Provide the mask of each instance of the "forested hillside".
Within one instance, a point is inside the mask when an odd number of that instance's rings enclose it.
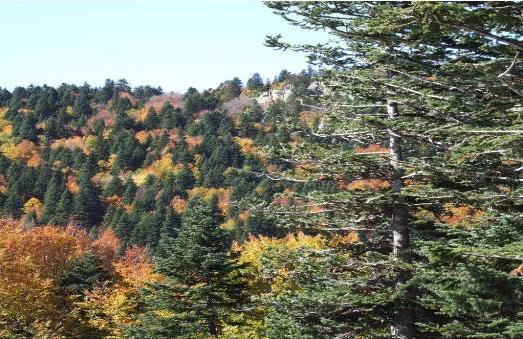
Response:
[[[132,87],[124,80],[106,80],[104,87],[66,85],[19,87],[0,91],[0,337],[11,338],[320,338],[519,338],[523,336],[523,203],[522,192],[523,118],[523,28],[521,3],[300,3],[272,2],[266,5],[301,29],[326,30],[333,38],[323,45],[295,45],[269,35],[267,46],[308,53],[315,68],[295,74],[284,70],[269,82],[256,73],[244,85],[237,77],[202,92],[190,87],[185,94],[168,93],[151,86]]]

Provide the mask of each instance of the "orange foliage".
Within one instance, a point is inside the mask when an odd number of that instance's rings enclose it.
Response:
[[[172,92],[157,96],[152,97],[144,104],[147,110],[151,107],[155,109],[159,113],[165,102],[169,102],[175,108],[181,108],[183,103],[183,95],[175,92]]]
[[[240,221],[245,222],[248,218],[250,214],[250,211],[249,210],[245,210],[241,212],[238,217]]]
[[[200,145],[203,141],[203,136],[199,135],[197,136],[193,136],[185,135],[185,142],[189,150],[193,149],[196,146]]]
[[[0,193],[4,193],[7,192],[8,188],[7,186],[8,184],[6,177],[4,175],[0,175]]]
[[[116,235],[113,229],[109,227],[101,232],[97,239],[92,243],[92,248],[93,252],[102,262],[107,269],[111,264],[116,258],[120,249],[121,243],[120,239]]]
[[[131,286],[138,288],[155,279],[156,275],[152,264],[149,259],[146,248],[135,245],[128,248],[123,256],[113,264],[115,272],[119,274],[124,282]]]
[[[461,225],[466,226],[470,223],[476,221],[482,217],[486,213],[478,208],[468,205],[461,205],[445,204],[444,207],[446,214],[440,217],[440,220],[445,223],[452,225]]]
[[[348,183],[341,181],[337,183],[337,187],[341,190],[353,190],[370,191],[374,191],[383,189],[387,189],[391,187],[390,181],[383,179],[358,179]]]
[[[182,214],[185,210],[187,206],[187,201],[184,199],[178,196],[176,196],[172,199],[171,204],[173,208],[177,213]]]
[[[63,306],[57,296],[57,283],[64,271],[73,265],[76,259],[85,253],[86,248],[82,238],[76,238],[74,234],[60,228],[49,226],[30,228],[24,228],[18,221],[0,220],[0,271],[0,323],[8,319],[17,323],[22,328],[33,331],[37,326],[47,324],[57,326],[62,322],[57,319],[63,310]],[[35,335],[35,337],[47,337],[45,336]],[[9,337],[9,333],[3,333]]]
[[[121,204],[122,200],[122,198],[117,195],[113,195],[113,196],[108,197],[104,199],[104,202],[111,205],[115,206],[119,206]]]
[[[370,144],[366,147],[356,147],[354,151],[358,154],[371,154],[375,153],[380,154],[384,153],[388,154],[390,152],[390,148],[382,146],[378,144]]]
[[[162,277],[154,272],[154,268],[144,248],[136,246],[129,248],[123,256],[119,256],[120,242],[111,228],[104,230],[96,239],[92,239],[85,230],[72,226],[61,228],[50,226],[27,228],[17,221],[0,219],[0,307],[0,337],[16,337],[8,323],[16,323],[17,330],[29,333],[36,338],[55,338],[70,337],[79,325],[79,321],[86,321],[91,325],[110,334],[110,337],[122,337],[122,327],[132,322],[131,314],[136,306],[134,300],[139,296],[139,289],[149,283],[161,281]],[[65,296],[60,288],[59,283],[65,272],[73,266],[79,258],[84,255],[91,250],[102,262],[105,268],[110,271],[111,280],[102,282],[89,291],[84,291],[86,297],[76,296]],[[76,317],[81,313],[82,319]]]
[[[75,176],[70,175],[67,177],[66,188],[73,194],[75,194],[79,192],[79,185]]]
[[[285,188],[283,192],[277,195],[275,195],[271,204],[275,206],[287,206],[291,205],[298,206],[303,205],[303,201],[299,200],[301,199],[297,199],[293,196],[293,192],[290,188]]]
[[[78,304],[87,316],[89,324],[103,331],[110,333],[110,338],[123,338],[122,329],[126,326],[133,323],[132,315],[136,307],[135,299],[138,297],[140,288],[148,284],[162,281],[162,277],[154,272],[153,266],[148,257],[146,251],[143,247],[133,246],[128,249],[122,258],[113,264],[113,268],[118,278],[114,285],[103,284],[86,293],[86,301]]]
[[[523,264],[522,264],[510,272],[510,275],[514,276],[521,277],[523,276]]]
[[[33,167],[37,167],[41,162],[37,146],[32,141],[24,140],[17,145],[10,143],[5,143],[1,145],[0,149],[3,155],[11,160],[22,160],[26,161],[27,165]]]
[[[119,92],[118,95],[119,98],[126,98],[130,101],[133,106],[137,105],[139,103],[138,99],[134,98],[130,93],[124,92]]]

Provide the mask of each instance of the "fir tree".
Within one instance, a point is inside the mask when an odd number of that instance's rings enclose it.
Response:
[[[91,227],[99,223],[103,217],[103,209],[99,197],[99,190],[90,179],[94,174],[95,170],[95,166],[92,159],[90,157],[81,168],[78,180],[79,190],[74,199],[74,208],[73,213],[78,223]]]
[[[220,334],[222,324],[230,320],[233,307],[238,304],[243,296],[241,286],[234,275],[238,267],[229,253],[230,242],[227,233],[219,227],[220,218],[215,206],[215,200],[210,204],[197,197],[190,201],[187,211],[184,215],[179,235],[172,243],[171,247],[164,252],[164,257],[159,258],[158,269],[169,278],[169,284],[156,286],[150,293],[144,296],[148,311],[141,320],[142,326],[134,329],[133,333],[149,336],[165,337],[172,336],[216,336]],[[154,314],[161,310],[174,313],[168,318],[159,318]],[[182,294],[183,298],[175,297]]]
[[[521,336],[521,315],[508,311],[514,300],[520,300],[521,283],[509,277],[508,262],[515,260],[515,253],[505,249],[520,247],[520,241],[508,235],[519,232],[516,169],[510,166],[521,155],[514,151],[521,142],[521,126],[515,108],[521,98],[521,87],[512,74],[522,74],[517,65],[522,47],[518,4],[480,3],[306,3],[271,2],[269,6],[292,23],[306,29],[326,29],[334,39],[327,44],[297,46],[281,41],[278,36],[266,39],[269,46],[307,51],[311,60],[335,67],[334,71],[326,72],[321,82],[327,89],[316,104],[322,105],[322,121],[310,132],[291,124],[279,124],[282,131],[298,132],[300,146],[275,152],[275,156],[310,166],[306,178],[296,178],[292,169],[279,175],[297,181],[325,181],[338,177],[348,184],[343,192],[319,189],[300,196],[302,205],[327,203],[329,212],[315,214],[286,211],[290,217],[277,220],[282,224],[297,225],[314,231],[326,227],[328,231],[354,229],[365,242],[365,256],[356,245],[348,247],[354,271],[350,286],[366,286],[363,290],[348,294],[339,303],[354,306],[349,313],[357,314],[362,325],[343,330],[339,335],[368,335],[371,328],[375,336],[384,335],[390,324],[393,338],[425,337]],[[502,226],[507,228],[503,242],[487,236]],[[378,285],[381,291],[395,291],[384,304],[383,293],[374,292]],[[471,239],[483,239],[481,247],[472,246]],[[373,321],[377,316],[386,319],[380,326]],[[503,194],[497,190],[497,184],[505,187]],[[375,267],[373,274],[362,267]],[[390,254],[392,261],[382,261]],[[393,268],[391,275],[385,267]]]

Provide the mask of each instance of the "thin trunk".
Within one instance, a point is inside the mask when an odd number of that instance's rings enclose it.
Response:
[[[407,262],[410,260],[409,255],[409,239],[408,210],[401,193],[403,186],[402,178],[404,175],[404,171],[401,165],[402,158],[401,139],[398,135],[389,130],[390,140],[390,151],[391,159],[390,163],[392,168],[392,190],[394,195],[392,205],[392,221],[391,223],[393,235],[393,259],[398,262]],[[414,338],[415,329],[413,315],[409,305],[409,293],[407,290],[404,295],[398,302],[394,311],[394,323],[391,327],[392,337],[400,339]],[[400,269],[395,278],[396,289],[400,289],[408,281],[410,277],[409,273]],[[387,110],[389,119],[394,119],[397,113],[397,103],[388,101]]]
[[[217,319],[214,308],[214,304],[211,296],[208,296],[207,301],[207,307],[209,314],[207,321],[208,319],[208,329],[210,336],[215,337],[219,336],[218,335],[218,330]]]

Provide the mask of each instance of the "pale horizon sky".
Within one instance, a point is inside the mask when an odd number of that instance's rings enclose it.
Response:
[[[312,41],[323,33],[305,31],[290,25],[259,1],[156,1],[138,2],[114,1],[110,2],[94,1],[49,2],[39,1],[0,2],[0,31],[2,38],[2,50],[0,54],[0,87],[12,90],[15,86],[44,85],[57,86],[64,82],[80,85],[87,82],[93,86],[101,86],[108,77],[114,80],[124,78],[133,86],[145,85],[160,86],[166,91],[184,92],[190,85],[199,89],[215,87],[220,83],[237,76],[245,82],[255,71],[270,80],[282,69],[297,72],[307,67],[305,55],[288,51],[277,51],[263,45],[266,35],[280,33],[290,41]]]

